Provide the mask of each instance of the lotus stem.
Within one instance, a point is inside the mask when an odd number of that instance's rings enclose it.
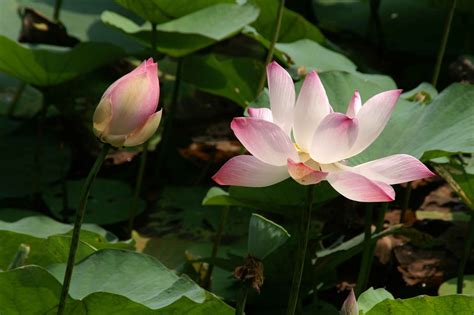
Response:
[[[62,288],[60,300],[58,308],[57,315],[62,315],[65,308],[73,270],[80,236],[81,227],[84,217],[89,194],[93,183],[105,159],[110,148],[110,144],[103,144],[102,149],[88,175],[82,189],[79,205],[77,210],[71,242],[70,246],[68,259],[65,273]]]
[[[166,108],[167,112],[165,118],[163,129],[162,141],[161,142],[161,148],[158,157],[158,168],[161,168],[166,161],[168,149],[170,138],[172,134],[172,130],[176,112],[179,95],[180,86],[181,82],[182,62],[182,58],[178,58],[177,65],[175,77],[175,81],[172,95],[172,99],[170,105]]]
[[[369,278],[373,263],[376,244],[372,239],[372,233],[371,229],[373,213],[373,206],[371,203],[367,210],[365,226],[364,248],[359,275],[357,282],[356,289],[356,296],[360,295],[367,287]],[[375,225],[375,233],[378,233],[382,230],[386,211],[387,211],[388,207],[388,203],[384,203],[377,213]]]
[[[277,10],[277,14],[275,22],[275,27],[273,35],[272,40],[268,49],[267,56],[266,54],[265,66],[269,64],[272,60],[276,43],[278,39],[281,26],[282,18],[284,10],[284,6],[285,2],[284,0],[280,0],[279,5]],[[266,70],[265,68],[260,79],[258,87],[257,93],[260,93],[263,89],[265,84],[266,78]]]
[[[157,24],[155,23],[151,23],[151,31],[150,42],[152,50],[153,55],[157,54],[156,53],[157,39]]]
[[[371,229],[373,220],[373,210],[374,204],[370,203],[366,205],[365,213],[364,236],[364,246],[359,274],[355,290],[357,298],[365,288],[368,276],[371,257],[372,251],[372,245],[371,241],[372,233]]]
[[[227,220],[229,212],[229,207],[227,206],[222,209],[219,227],[215,238],[212,250],[210,263],[207,271],[202,283],[202,287],[208,290],[211,288],[211,279],[218,251],[222,238],[224,230]]]
[[[238,301],[237,302],[236,308],[235,315],[243,315],[244,313],[246,302],[249,290],[249,286],[247,284],[243,283],[242,286],[240,296]]]
[[[437,86],[440,71],[448,40],[451,27],[457,0],[452,0],[450,9],[445,22],[443,33],[440,45],[438,52],[435,66],[432,79],[432,84],[435,88]]]
[[[371,18],[373,22],[376,39],[377,43],[376,44],[379,55],[383,54],[385,44],[384,43],[384,39],[382,25],[379,13],[380,5],[382,0],[370,0],[370,12]]]
[[[466,239],[466,244],[465,244],[463,256],[459,266],[457,280],[457,293],[462,295],[463,291],[463,286],[464,274],[467,263],[469,260],[472,249],[472,247],[474,239],[474,216],[472,213],[472,209],[471,211],[471,216],[470,220],[467,234]]]
[[[144,175],[146,167],[146,163],[148,152],[149,141],[146,141],[142,146],[143,151],[141,155],[138,173],[136,179],[134,194],[129,214],[128,229],[130,233],[132,232],[139,202],[139,199],[141,191]]]
[[[307,203],[302,212],[301,220],[300,224],[299,241],[298,251],[296,255],[296,260],[290,293],[287,311],[286,315],[294,315],[299,301],[299,294],[303,273],[306,254],[308,244],[309,240],[310,230],[311,215],[314,196],[315,185],[310,185],[307,189],[307,195],[306,199]]]
[[[138,172],[136,182],[134,194],[131,206],[129,212],[128,229],[131,234],[134,224],[135,217],[137,212],[138,201],[140,194],[146,166],[146,162],[148,153],[149,140],[142,145],[142,153]],[[157,38],[157,34],[156,23],[151,23],[151,33],[150,37],[151,53],[154,56],[156,52]]]
[[[412,188],[413,190],[412,182],[408,182],[406,187],[405,189],[404,196],[401,209],[400,218],[399,222],[401,223],[405,223],[405,218],[407,211],[409,207],[411,196]]]
[[[53,15],[53,19],[55,22],[59,22],[59,17],[62,4],[63,1],[61,0],[56,0],[55,3]]]

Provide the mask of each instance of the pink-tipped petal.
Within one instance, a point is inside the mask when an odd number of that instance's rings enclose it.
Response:
[[[365,163],[351,168],[351,171],[360,174],[373,180],[383,182],[390,185],[402,183],[424,178],[435,176],[426,166],[417,159],[412,156],[403,154],[398,154]]]
[[[125,141],[123,145],[127,147],[140,145],[147,141],[154,134],[158,128],[161,120],[162,114],[162,110],[150,116],[143,126],[139,128],[129,135]]]
[[[100,140],[113,146],[118,148],[122,147],[125,141],[127,136],[125,135],[119,135],[107,134],[102,137],[100,137]]]
[[[275,62],[271,62],[267,67],[267,72],[268,86],[271,109],[273,117],[273,121],[283,129],[288,134],[290,133],[293,122],[293,111],[295,103],[295,93],[293,80],[286,70]]]
[[[110,124],[110,132],[114,134],[129,134],[145,123],[149,116],[155,113],[158,104],[159,94],[158,67],[156,63],[149,63],[145,62],[141,64],[142,72],[135,71],[127,75],[125,79],[121,79],[108,94],[111,100],[113,109],[113,118]]]
[[[290,158],[297,160],[298,156],[296,149],[289,137],[280,127],[273,123],[264,120],[253,118],[244,118],[240,117],[234,119],[231,124],[232,129],[239,140],[249,152],[263,162],[276,166],[282,166],[287,164],[287,159]]]
[[[214,181],[221,185],[226,185],[250,187],[263,187],[272,185],[282,181],[289,177],[287,170],[285,166],[274,166],[263,162],[253,156],[247,155],[242,155],[233,158],[226,162],[216,174],[212,177]]]
[[[341,171],[339,172],[329,173],[326,179],[335,190],[345,197],[352,200],[360,202],[387,202],[395,200],[395,192],[391,186],[384,183],[371,180],[361,175],[347,171]]]
[[[358,137],[352,149],[349,157],[356,155],[360,153],[376,140],[383,130],[388,122],[392,112],[402,90],[391,90],[389,91],[383,92],[376,95],[371,98],[366,102],[364,104],[356,116],[360,124]]]
[[[356,299],[355,294],[353,289],[352,288],[348,296],[344,302],[341,309],[340,314],[341,315],[358,315],[359,313],[358,305]]]
[[[331,106],[330,106],[326,92],[318,75],[315,71],[311,71],[306,77],[300,91],[296,104],[295,110],[294,133],[296,141],[303,151],[309,152],[312,142],[314,133],[318,126],[325,116],[333,111]]]
[[[104,97],[106,98],[102,98],[94,113],[93,118],[93,131],[96,136],[100,138],[107,130],[112,119],[112,105],[109,97]]]
[[[361,98],[359,93],[358,90],[356,90],[348,106],[347,112],[346,115],[351,118],[353,118],[356,116],[360,109],[362,105],[361,102]]]
[[[271,110],[267,108],[253,108],[249,107],[248,109],[248,113],[250,117],[255,118],[262,119],[271,122],[273,122],[273,118]]]
[[[316,184],[324,180],[328,173],[323,172],[321,171],[315,170],[301,162],[296,162],[288,158],[288,171],[291,177],[298,183],[303,185],[307,185]]]
[[[310,153],[312,158],[319,163],[326,164],[337,162],[346,158],[357,138],[359,125],[357,119],[352,119],[341,113],[331,113],[324,118],[315,132],[313,141]]]

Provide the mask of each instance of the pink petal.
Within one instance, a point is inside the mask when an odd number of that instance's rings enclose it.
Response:
[[[389,119],[401,92],[401,90],[392,90],[377,94],[371,98],[365,103],[357,114],[356,118],[359,120],[359,133],[356,141],[352,149],[349,157],[356,155],[365,149],[376,140],[385,127]]]
[[[104,97],[106,98],[102,98],[95,110],[93,117],[93,132],[97,137],[101,138],[104,133],[108,132],[109,125],[112,119],[112,106],[111,101],[109,97]]]
[[[356,116],[359,111],[361,107],[361,98],[359,93],[358,90],[356,90],[349,104],[346,114],[348,117],[353,118]]]
[[[280,166],[287,165],[287,158],[298,159],[298,155],[295,147],[288,136],[280,127],[273,123],[263,120],[255,118],[234,118],[231,124],[232,129],[239,140],[250,153],[260,160],[271,165]]]
[[[263,187],[272,185],[282,181],[289,177],[286,166],[280,166],[280,167],[267,164],[250,155],[242,155],[233,158],[226,162],[216,174],[212,177],[214,181],[221,185],[226,185],[250,187]]]
[[[315,170],[301,162],[295,162],[288,158],[288,171],[291,177],[300,184],[307,185],[316,184],[320,182],[326,177],[328,173],[323,172]]]
[[[368,162],[351,168],[351,171],[362,175],[373,180],[379,181],[390,185],[402,183],[424,178],[435,176],[426,166],[417,159],[409,155],[399,154]]]
[[[126,147],[136,146],[145,143],[155,133],[159,126],[161,119],[162,113],[162,109],[152,115],[147,120],[144,125],[137,129],[128,136],[123,145]]]
[[[293,80],[286,70],[275,62],[271,62],[267,67],[267,73],[269,94],[271,109],[273,117],[273,121],[283,129],[288,134],[290,133],[293,122],[293,111],[295,103],[295,93]]]
[[[357,138],[359,124],[357,119],[352,119],[345,115],[340,113],[331,113],[324,118],[315,132],[313,142],[310,153],[312,158],[316,161],[323,164],[330,164],[345,159],[348,155]]]
[[[250,117],[261,119],[271,122],[273,122],[273,119],[272,112],[270,109],[266,108],[253,108],[249,107],[248,109],[248,113]]]
[[[382,202],[393,201],[395,198],[395,193],[393,189],[390,185],[380,182],[371,180],[361,175],[346,171],[341,171],[339,172],[329,173],[326,179],[335,190],[345,197],[352,200],[360,202]]]
[[[112,85],[112,89],[109,88],[104,94],[111,98],[112,105],[113,117],[110,126],[110,132],[116,134],[128,134],[143,125],[150,115],[154,114],[158,105],[159,93],[158,69],[157,64],[146,60],[141,66],[140,72],[136,69],[122,78]]]
[[[294,134],[296,141],[303,151],[309,152],[312,142],[314,133],[318,126],[325,116],[333,111],[329,103],[326,92],[318,75],[314,70],[306,76],[297,100],[295,109]]]

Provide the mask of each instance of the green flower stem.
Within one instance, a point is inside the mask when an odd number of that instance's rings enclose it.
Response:
[[[377,48],[379,55],[382,55],[384,50],[385,43],[384,42],[384,36],[379,12],[380,10],[380,5],[382,0],[370,0],[370,16],[372,22],[374,26],[374,28],[376,39]]]
[[[436,87],[438,80],[440,71],[448,40],[452,22],[456,5],[457,0],[451,0],[451,5],[450,10],[446,18],[445,25],[444,24],[443,34],[439,49],[433,74],[432,81],[432,85]]]
[[[77,210],[68,258],[67,265],[64,277],[60,300],[58,308],[57,315],[62,315],[64,312],[73,270],[75,261],[76,254],[80,237],[81,226],[82,224],[87,204],[88,198],[92,184],[104,161],[110,148],[110,144],[104,144],[101,151],[89,173],[82,189],[79,205]]]
[[[128,231],[131,233],[133,229],[135,217],[137,212],[137,208],[142,186],[146,164],[147,157],[148,153],[149,140],[142,145],[142,152],[140,160],[139,168],[136,180],[135,189],[133,198],[131,206],[129,210]],[[151,54],[153,57],[156,53],[157,35],[156,23],[151,23],[151,34],[150,36]]]
[[[138,204],[139,204],[139,199],[141,191],[143,180],[146,167],[146,163],[148,152],[149,141],[146,141],[142,146],[143,151],[141,154],[139,168],[136,180],[135,188],[131,206],[129,212],[128,229],[131,234],[134,226],[134,221],[136,216]]]
[[[412,188],[412,182],[408,182],[406,187],[405,190],[402,205],[401,210],[399,223],[405,223],[404,220],[405,217],[410,203]]]
[[[284,8],[285,1],[284,0],[280,0],[279,5],[277,10],[277,14],[275,22],[275,27],[273,35],[272,40],[268,49],[267,56],[266,54],[265,66],[269,64],[272,60],[274,52],[275,45],[278,39],[281,26],[282,19]],[[257,93],[260,93],[263,89],[265,84],[266,78],[266,70],[265,68],[260,79],[258,87]]]
[[[472,251],[472,247],[474,239],[474,215],[472,210],[470,213],[471,214],[471,218],[469,224],[463,256],[459,266],[457,280],[457,293],[462,295],[463,291],[463,286],[464,274],[467,263],[469,261],[470,255]]]
[[[63,1],[61,0],[56,0],[55,3],[53,15],[53,19],[56,23],[57,22],[59,21],[59,17],[62,4]]]
[[[157,38],[157,28],[156,30],[157,24],[155,23],[151,23],[151,31],[150,42],[153,54],[156,54]]]
[[[306,207],[302,210],[302,214],[301,218],[299,236],[299,243],[295,266],[290,293],[287,311],[286,315],[294,315],[299,301],[299,294],[304,267],[305,259],[309,238],[310,230],[311,214],[314,196],[315,184],[307,187],[307,200]]]
[[[372,251],[372,244],[371,239],[372,233],[371,228],[373,220],[373,210],[374,204],[370,203],[366,205],[365,214],[364,237],[364,248],[363,250],[361,264],[356,286],[355,291],[357,298],[364,289],[366,285],[366,280],[368,277],[370,261],[373,258],[371,257]]]
[[[218,251],[222,238],[224,230],[227,220],[229,212],[229,207],[227,206],[222,209],[219,227],[215,238],[212,250],[210,263],[208,269],[204,278],[202,282],[202,287],[209,290],[211,286],[211,279]]]
[[[371,231],[373,216],[373,212],[374,204],[368,204],[366,210],[365,218],[364,241],[364,246],[361,263],[360,270],[355,290],[356,296],[359,296],[367,287],[373,262],[376,243],[372,239],[372,231]],[[377,213],[375,225],[375,233],[379,232],[383,229],[383,225],[386,212],[388,208],[388,203],[384,203]]]
[[[238,301],[237,302],[236,308],[235,315],[243,315],[244,313],[245,307],[249,289],[249,287],[247,284],[243,283],[242,286],[240,296]]]
[[[160,151],[158,157],[158,168],[161,169],[166,161],[169,148],[169,144],[172,133],[172,130],[176,112],[179,95],[180,86],[181,82],[182,62],[182,58],[178,58],[175,79],[171,103],[165,108],[167,111],[165,116],[164,114],[163,132]]]

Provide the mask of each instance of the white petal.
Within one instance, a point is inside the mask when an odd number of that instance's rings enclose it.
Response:
[[[295,102],[295,93],[293,80],[286,70],[275,62],[273,62],[267,66],[267,73],[270,104],[274,122],[278,125],[288,134],[290,133],[293,122],[293,113]]]
[[[349,157],[356,155],[365,149],[376,140],[385,127],[389,119],[401,92],[401,90],[392,90],[377,94],[371,98],[365,103],[355,117],[359,120],[359,133],[356,141],[352,149]]]
[[[390,185],[402,183],[424,178],[435,176],[426,166],[417,159],[409,155],[398,154],[365,163],[351,168],[351,171],[362,175],[373,180],[379,181]]]
[[[244,118],[240,117],[234,119],[231,124],[232,129],[239,140],[250,153],[262,161],[275,166],[282,166],[287,164],[287,159],[290,158],[296,160],[299,158],[295,147],[288,136],[280,127],[273,123],[264,120],[253,118]]]
[[[221,185],[226,185],[250,187],[263,187],[272,185],[282,181],[289,177],[288,171],[285,166],[275,166],[262,162],[253,156],[247,155],[242,155],[233,158],[226,162],[216,174],[212,177],[214,181]]]
[[[348,106],[348,108],[346,114],[348,117],[353,118],[356,116],[359,111],[361,107],[361,98],[359,92],[356,90]]]
[[[332,112],[326,93],[318,74],[314,71],[311,71],[306,77],[298,97],[295,108],[294,129],[294,135],[297,143],[303,151],[309,152],[312,142],[314,133],[320,123],[325,116]]]
[[[357,119],[352,119],[345,115],[340,113],[331,113],[324,118],[317,129],[314,135],[314,138],[310,153],[312,158],[319,163],[326,164],[337,162],[346,158],[357,138],[359,124]]]
[[[253,108],[249,107],[248,109],[248,113],[250,117],[261,119],[271,122],[273,122],[273,118],[271,110],[267,108]]]
[[[341,172],[330,173],[326,178],[332,187],[343,196],[349,199],[360,202],[382,202],[393,201],[395,198],[395,193],[393,189],[390,185],[384,183],[371,180],[361,175],[346,171],[339,171]]]

